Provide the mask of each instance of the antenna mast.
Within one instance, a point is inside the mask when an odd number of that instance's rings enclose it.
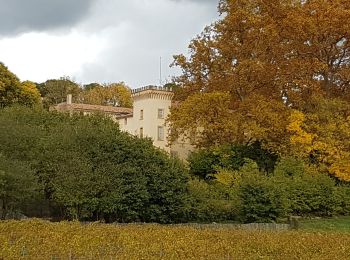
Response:
[[[160,62],[159,66],[160,70],[159,69],[160,75],[160,77],[159,82],[161,87],[162,85],[162,58],[160,55]]]

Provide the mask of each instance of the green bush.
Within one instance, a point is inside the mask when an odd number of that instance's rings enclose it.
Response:
[[[190,171],[191,174],[199,177],[202,179],[208,179],[208,177],[216,172],[216,168],[215,170],[216,165],[220,164],[220,156],[217,154],[213,153],[213,151],[209,149],[198,149],[200,150],[193,151],[189,156],[187,160],[188,160]]]
[[[223,186],[222,190],[232,198],[231,203],[234,205],[235,213],[239,220],[246,223],[253,222],[272,222],[284,216],[286,212],[286,201],[283,193],[276,184],[273,177],[271,177],[260,171],[258,165],[253,160],[246,159],[244,164],[240,169],[235,171],[222,169],[220,172],[215,175],[216,181]]]
[[[53,212],[61,212],[60,216],[52,216],[74,219],[116,221],[125,222],[137,221],[166,223],[184,221],[183,206],[186,200],[186,187],[188,180],[188,174],[182,163],[173,158],[153,145],[151,140],[139,138],[120,131],[118,125],[106,116],[96,115],[84,116],[76,114],[72,115],[18,107],[0,109],[0,151],[7,159],[26,163],[34,174],[41,186],[46,197],[56,207]]]
[[[267,174],[261,171],[257,163],[252,160],[245,159],[243,164],[238,170],[226,169],[217,167],[215,174],[210,175],[213,179],[209,181],[205,181],[193,180],[190,184],[191,210],[190,220],[209,221],[239,220],[243,222],[272,222],[289,215],[312,216],[318,216],[345,215],[350,213],[350,187],[345,184],[336,184],[335,180],[327,174],[297,158],[291,157],[287,157],[281,159],[277,164],[273,174]]]
[[[240,218],[243,223],[260,222],[274,222],[285,216],[287,209],[287,205],[284,192],[277,187],[275,184],[272,177],[269,177],[262,174],[257,174],[252,173],[243,175],[239,187],[239,197],[241,201]]]
[[[333,193],[334,201],[333,211],[335,214],[342,215],[350,215],[350,188],[349,184],[345,183],[344,185],[344,183],[335,187],[334,194]]]
[[[1,204],[0,213],[0,218],[3,219],[8,218],[9,215],[16,215],[25,213],[25,205],[30,202],[41,196],[41,195],[37,179],[30,167],[28,163],[16,160],[11,160],[7,158],[0,152],[0,206]]]
[[[325,173],[318,170],[312,166],[308,165],[298,158],[289,157],[287,158],[283,158],[277,165],[274,173],[275,177],[279,179],[282,186],[280,187],[285,191],[288,201],[290,214],[296,215],[329,216],[336,212],[334,208],[336,203],[335,192],[335,181]]]
[[[207,149],[201,149],[191,153],[188,159],[191,174],[198,176],[203,179],[209,179],[222,168],[233,170],[239,170],[245,163],[247,158],[257,163],[260,170],[266,172],[272,172],[274,168],[277,159],[277,155],[263,148],[260,142],[255,142],[249,145],[237,145],[233,144],[220,146]]]
[[[193,222],[210,222],[231,221],[236,220],[238,207],[237,205],[238,201],[232,195],[227,193],[227,190],[218,183],[208,182],[202,180],[196,179],[192,179],[188,185],[189,200],[187,202],[187,220]]]

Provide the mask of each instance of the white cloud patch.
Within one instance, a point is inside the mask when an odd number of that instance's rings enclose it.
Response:
[[[133,88],[150,84],[159,84],[159,58],[162,57],[162,81],[170,80],[173,75],[178,73],[178,69],[172,69],[168,67],[172,60],[172,55],[187,52],[187,46],[192,38],[218,17],[216,10],[217,2],[213,0],[206,1],[186,0],[175,1],[171,0],[95,0],[84,15],[85,18],[76,23],[67,31],[49,30],[43,33],[35,33],[31,32],[15,37],[0,40],[0,59],[15,73],[23,80],[44,81],[49,78],[55,78],[66,75],[71,77],[82,83],[97,82],[111,82],[124,81]]]
[[[65,35],[52,35],[45,33],[28,33],[12,38],[8,38],[0,41],[0,55],[1,59],[9,68],[13,72],[19,76],[21,80],[32,80],[41,82],[51,78],[58,78],[65,75],[70,76],[74,76],[80,69],[84,63],[93,62],[97,59],[99,53],[106,45],[105,41],[93,35],[86,35],[73,31]]]

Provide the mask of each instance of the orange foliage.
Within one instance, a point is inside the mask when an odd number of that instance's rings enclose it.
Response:
[[[350,166],[349,121],[347,117],[350,110],[338,102],[350,103],[350,23],[346,22],[350,16],[350,1],[344,0],[221,0],[219,6],[222,19],[209,26],[191,42],[189,48],[190,56],[176,55],[174,63],[184,71],[176,80],[180,87],[174,98],[181,102],[177,108],[172,110],[170,121],[175,130],[170,135],[189,132],[196,134],[196,120],[202,116],[207,115],[206,124],[200,124],[201,142],[195,143],[200,146],[207,146],[225,143],[247,143],[258,140],[267,148],[282,154],[290,152],[305,157],[313,156],[327,167],[328,171],[342,180],[350,180]],[[218,98],[215,106],[221,106],[221,112],[212,117],[213,103],[197,102],[191,96],[208,97],[209,93],[223,93],[225,100],[223,104]],[[323,100],[324,109],[320,113],[310,107],[316,97]],[[333,108],[326,113],[328,105]],[[222,110],[224,104],[226,111]]]

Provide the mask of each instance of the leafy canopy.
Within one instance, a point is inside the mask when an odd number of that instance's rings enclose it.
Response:
[[[178,87],[175,94],[176,104],[172,109],[169,120],[171,128],[171,141],[181,138],[185,138],[198,147],[218,146],[229,143],[247,145],[258,142],[265,148],[281,156],[290,155],[301,157],[324,168],[331,174],[342,180],[350,180],[349,163],[350,148],[348,143],[350,88],[350,23],[345,22],[350,15],[350,2],[343,0],[279,0],[275,1],[261,0],[220,0],[219,9],[222,18],[208,27],[189,44],[189,57],[181,54],[175,56],[174,64],[182,69],[182,74],[176,80]]]
[[[40,93],[37,88],[35,84],[29,81],[25,81],[21,83],[17,76],[10,71],[8,69],[4,64],[0,62],[0,107],[8,106],[14,104],[20,104],[30,106],[35,106],[41,104],[41,98]]]

